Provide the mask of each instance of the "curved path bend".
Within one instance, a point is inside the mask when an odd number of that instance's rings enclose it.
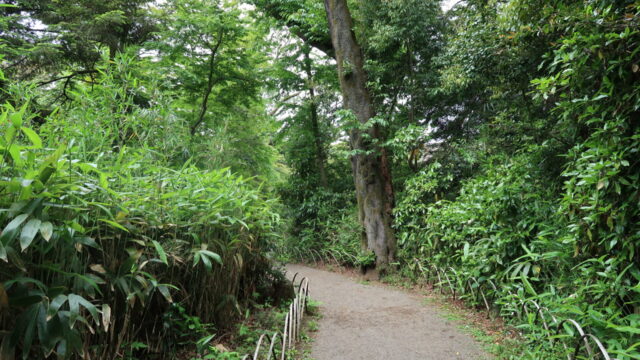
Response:
[[[364,284],[344,275],[298,265],[287,265],[287,271],[292,277],[296,272],[310,279],[310,296],[321,303],[320,307],[322,316],[319,322],[319,328],[311,345],[311,355],[314,360],[396,360],[470,360],[490,358],[470,336],[459,331],[455,323],[444,319],[435,306],[424,304],[421,296],[394,289],[378,284]]]

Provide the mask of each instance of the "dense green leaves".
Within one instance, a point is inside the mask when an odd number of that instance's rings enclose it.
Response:
[[[3,318],[3,324],[13,330],[13,346],[20,348],[25,358],[35,353],[46,354],[53,351],[63,358],[81,352],[83,341],[98,341],[109,336],[108,330],[121,332],[122,336],[134,337],[133,328],[122,320],[125,314],[136,309],[148,309],[160,307],[163,301],[153,295],[156,290],[168,301],[180,300],[189,309],[207,321],[224,321],[236,312],[222,307],[201,308],[207,303],[216,304],[231,296],[240,303],[243,295],[237,281],[247,265],[260,268],[265,261],[261,252],[267,248],[266,238],[272,237],[279,219],[272,211],[272,201],[265,200],[252,180],[235,176],[227,170],[204,170],[188,164],[176,170],[162,165],[163,157],[147,157],[148,152],[133,148],[92,160],[93,152],[75,152],[74,147],[63,147],[59,151],[48,145],[44,148],[21,147],[20,157],[26,159],[21,167],[2,166],[4,202],[1,260],[7,262],[0,271],[12,310],[21,315],[16,318]],[[171,283],[184,284],[181,289],[189,293],[188,297],[171,290]],[[197,264],[202,261],[206,272],[184,265],[185,260]],[[104,309],[122,308],[123,313],[112,313],[104,318]],[[42,171],[47,171],[45,182],[37,180]],[[93,146],[86,137],[81,144],[86,148]],[[105,350],[118,344],[109,343]],[[29,289],[27,283],[38,285]],[[42,136],[53,143],[57,140]],[[54,121],[45,126],[57,126]],[[103,308],[103,318],[97,308]]]
[[[149,1],[48,1],[12,0],[0,8],[0,100],[0,333],[2,346],[25,358],[125,355],[144,357],[155,351],[171,357],[193,326],[201,338],[211,340],[211,329],[221,330],[254,299],[254,293],[272,279],[266,254],[277,245],[296,257],[323,257],[354,265],[368,266],[376,259],[360,250],[361,230],[354,202],[348,133],[356,129],[347,112],[339,110],[339,92],[323,2],[286,0],[220,1],[187,0]],[[459,281],[471,278],[498,285],[491,295],[505,315],[520,312],[525,301],[533,298],[557,316],[576,318],[603,342],[616,359],[637,358],[640,299],[639,209],[640,13],[637,1],[467,0],[444,14],[437,1],[409,0],[351,1],[356,33],[364,51],[368,83],[378,115],[361,127],[379,129],[379,137],[364,137],[368,144],[387,153],[396,191],[395,226],[398,236],[398,261],[404,272],[433,264],[453,268]],[[537,341],[524,356],[554,358],[559,350]],[[531,320],[516,326],[535,338],[544,332]],[[280,212],[286,216],[287,234],[280,237]]]
[[[638,197],[640,184],[638,164],[639,63],[638,3],[631,1],[553,2],[521,0],[513,1],[462,1],[444,16],[432,1],[352,1],[359,41],[364,45],[370,89],[375,98],[385,145],[393,160],[392,167],[398,202],[394,211],[402,266],[409,270],[434,264],[446,268],[453,267],[462,282],[472,278],[497,284],[497,291],[491,295],[506,314],[521,311],[524,301],[533,298],[557,316],[577,319],[604,342],[611,355],[622,359],[637,358],[637,338],[631,329],[639,323]],[[333,201],[317,185],[311,142],[304,130],[304,115],[301,111],[287,131],[298,136],[287,139],[294,149],[287,158],[295,176],[290,179],[283,197],[295,217],[289,243],[313,259],[314,250],[326,257],[346,251],[357,255],[358,236],[344,237],[346,247],[328,229],[349,227],[342,220],[351,204]],[[527,353],[533,358],[562,356],[544,340]],[[327,151],[329,164],[341,161],[339,155],[350,152],[333,139]],[[282,0],[260,5],[278,13],[297,12],[296,7]],[[545,332],[533,322],[518,325],[536,339]]]
[[[612,356],[623,359],[637,358],[637,342],[629,328],[638,323],[638,259],[638,171],[635,156],[639,150],[637,118],[639,89],[634,65],[638,60],[638,4],[594,2],[560,2],[553,6],[534,1],[470,2],[451,11],[453,30],[441,55],[436,59],[442,83],[435,90],[454,99],[456,108],[439,103],[431,121],[435,128],[430,137],[437,139],[423,170],[408,180],[396,211],[402,247],[401,256],[410,268],[414,260],[454,267],[463,278],[490,279],[498,285],[494,295],[505,312],[516,311],[526,299],[535,299],[557,316],[575,318],[601,339]],[[542,333],[535,323],[525,325],[534,339]],[[540,344],[537,356],[552,349]]]
[[[280,228],[276,201],[268,199],[279,175],[275,168],[275,149],[268,143],[274,126],[259,95],[268,64],[264,55],[266,29],[261,28],[251,16],[242,16],[238,3],[175,0],[146,8],[147,1],[39,2],[35,8],[18,12],[2,8],[11,15],[0,32],[3,38],[14,37],[14,46],[3,53],[2,99],[7,99],[0,113],[0,257],[0,341],[3,351],[27,358],[115,357],[124,352],[143,358],[156,353],[171,359],[193,337],[207,334],[185,332],[179,337],[172,333],[178,327],[171,315],[171,304],[177,304],[192,318],[224,333],[241,311],[255,303],[254,290],[270,287],[271,265],[266,256]],[[44,35],[35,46],[48,46],[55,55],[37,73],[26,73],[34,62],[43,60],[21,48],[37,30],[21,29],[20,21],[41,21]],[[201,54],[207,36],[215,53]],[[29,6],[28,1],[16,1],[20,9]]]

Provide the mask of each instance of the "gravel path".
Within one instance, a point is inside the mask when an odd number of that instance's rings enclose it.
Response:
[[[423,297],[376,284],[363,284],[344,275],[297,265],[288,265],[287,270],[291,277],[297,272],[310,279],[310,295],[313,299],[321,302],[321,311],[322,317],[319,321],[319,329],[314,338],[311,354],[314,360],[366,360],[413,360],[456,360],[460,359],[469,360],[489,358],[471,337],[460,332],[455,323],[445,320],[434,306],[423,304]]]

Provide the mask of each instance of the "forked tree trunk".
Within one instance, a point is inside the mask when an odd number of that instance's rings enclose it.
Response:
[[[362,224],[365,238],[364,243],[368,249],[373,250],[376,256],[377,267],[382,270],[394,259],[396,243],[394,232],[391,226],[391,221],[389,192],[390,178],[386,182],[385,177],[390,176],[388,165],[384,159],[384,152],[371,143],[371,139],[380,139],[379,129],[375,126],[366,131],[368,136],[361,130],[353,130],[350,134],[351,148],[357,152],[352,157],[352,165],[359,211],[359,217]],[[375,114],[373,103],[366,85],[367,79],[362,51],[352,30],[353,24],[346,0],[325,0],[325,4],[333,47],[335,52],[341,89],[345,108],[352,111],[361,124],[367,123]]]

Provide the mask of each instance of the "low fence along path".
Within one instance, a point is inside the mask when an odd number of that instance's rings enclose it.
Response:
[[[320,307],[322,316],[319,322],[319,330],[314,336],[311,353],[313,360],[339,360],[343,359],[382,360],[392,359],[407,360],[459,360],[490,359],[470,336],[461,332],[454,323],[443,318],[435,306],[424,304],[421,296],[393,289],[377,284],[363,284],[354,279],[344,275],[298,265],[288,265],[287,269],[290,274],[296,273],[310,279],[310,297],[322,303]]]

